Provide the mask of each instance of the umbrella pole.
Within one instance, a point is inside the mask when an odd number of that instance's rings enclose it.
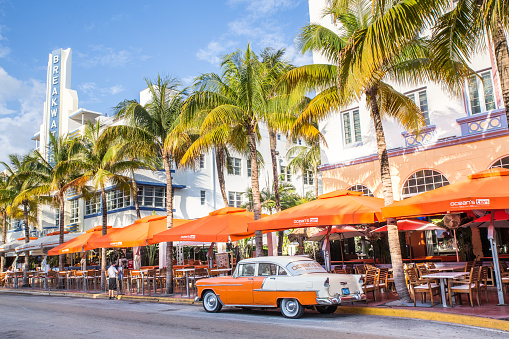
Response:
[[[330,240],[329,240],[332,227],[332,225],[330,226],[328,226],[328,230],[327,231],[325,244],[324,255],[325,258],[324,259],[327,272],[329,272],[331,269],[330,247]]]
[[[340,235],[342,239],[340,239],[340,247],[342,260],[342,264],[344,267],[344,258],[343,247],[342,243],[344,240],[344,238],[342,234]]]
[[[461,261],[459,259],[458,247],[457,242],[456,232],[456,229],[453,229],[454,236],[454,240],[456,252],[457,262]]]
[[[505,302],[502,287],[499,262],[498,253],[496,242],[496,236],[495,232],[494,223],[495,212],[492,210],[490,224],[488,228],[488,238],[490,242],[492,253],[493,262],[494,266],[495,280],[497,288],[498,297],[499,301],[499,305],[505,305]]]
[[[413,259],[412,250],[412,246],[411,233],[413,232],[409,231],[408,233],[409,245],[409,253],[411,261]]]

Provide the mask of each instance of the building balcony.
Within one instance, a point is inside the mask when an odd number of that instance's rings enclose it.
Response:
[[[429,125],[419,131],[417,135],[411,132],[405,131],[401,133],[405,140],[405,147],[415,147],[428,145],[434,143],[436,140],[436,135],[435,131],[436,127],[435,125]]]
[[[485,134],[488,132],[494,132],[500,130],[507,130],[507,119],[505,113],[505,108],[495,110],[483,113],[481,113],[458,119],[456,121],[461,126],[462,136],[466,136],[478,134]]]

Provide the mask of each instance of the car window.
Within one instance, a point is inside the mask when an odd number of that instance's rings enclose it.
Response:
[[[280,266],[278,266],[278,275],[281,276],[286,276],[287,274],[286,270],[284,269]]]
[[[276,275],[277,273],[277,266],[276,264],[264,263],[260,263],[258,267],[258,276],[265,276]]]
[[[255,265],[254,263],[250,263],[248,264],[243,264],[239,265],[238,271],[238,275],[239,277],[246,276],[254,276],[255,274]]]
[[[311,273],[326,273],[327,271],[319,264],[315,261],[311,260],[303,260],[301,261],[297,261],[289,263],[286,267],[288,269],[292,276],[294,276]]]

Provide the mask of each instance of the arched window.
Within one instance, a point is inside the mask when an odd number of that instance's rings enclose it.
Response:
[[[509,155],[498,160],[491,165],[490,168],[502,168],[509,169]]]
[[[411,175],[405,182],[403,186],[402,194],[402,198],[407,198],[417,194],[433,190],[440,187],[444,186],[449,185],[448,179],[439,172],[431,169],[424,170],[420,170]]]
[[[364,196],[367,196],[374,197],[373,193],[372,192],[369,188],[364,185],[360,184],[356,184],[356,185],[350,187],[348,190],[353,191],[362,192]]]

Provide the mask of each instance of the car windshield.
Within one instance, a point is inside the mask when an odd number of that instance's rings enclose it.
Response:
[[[286,269],[294,276],[311,273],[327,273],[327,271],[319,264],[315,261],[309,260],[301,260],[303,261],[298,261],[290,263],[286,266]]]

